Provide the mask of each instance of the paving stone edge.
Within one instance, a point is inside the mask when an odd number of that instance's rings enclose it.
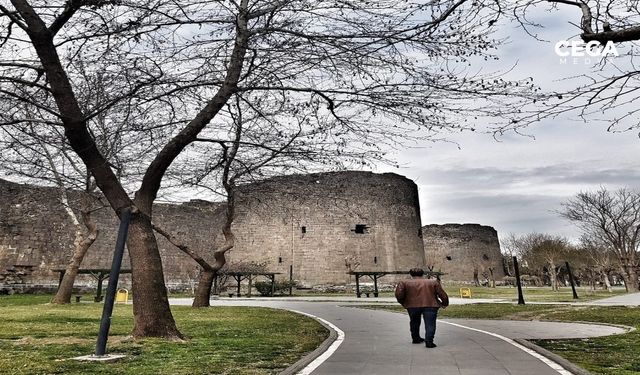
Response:
[[[309,353],[299,360],[278,374],[281,375],[294,375],[300,371],[308,365],[314,360],[325,352],[338,337],[338,335],[336,331],[322,321],[313,316],[309,316],[314,319],[328,330],[329,330],[329,337],[322,342],[316,349]]]

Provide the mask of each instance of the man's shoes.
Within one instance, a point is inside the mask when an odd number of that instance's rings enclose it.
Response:
[[[425,340],[422,338],[417,339],[419,340],[413,340],[412,343],[415,344],[419,344],[424,342]]]
[[[426,348],[434,348],[438,346],[432,342],[428,342],[426,343],[425,344]]]

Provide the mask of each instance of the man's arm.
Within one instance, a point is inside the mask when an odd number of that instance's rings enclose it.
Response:
[[[436,293],[440,301],[442,307],[447,307],[449,304],[449,298],[447,294],[442,287],[439,281],[436,285]]]
[[[403,304],[406,297],[406,293],[404,281],[400,281],[397,285],[395,291],[395,296],[397,300],[400,304]]]

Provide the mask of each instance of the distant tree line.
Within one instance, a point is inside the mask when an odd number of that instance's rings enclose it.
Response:
[[[624,284],[628,292],[639,292],[638,270],[639,266],[640,200],[640,192],[624,188],[613,192],[603,187],[596,191],[581,192],[563,203],[558,213],[578,226],[582,233],[578,243],[571,243],[566,237],[540,233],[531,233],[519,236],[510,233],[501,243],[505,254],[505,265],[506,281],[513,279],[514,273],[512,257],[516,256],[520,261],[520,272],[522,281],[534,285],[550,285],[555,291],[561,286],[569,286],[569,275],[566,263],[571,267],[576,283],[582,286],[587,285],[594,289],[601,287],[611,291],[612,284]]]

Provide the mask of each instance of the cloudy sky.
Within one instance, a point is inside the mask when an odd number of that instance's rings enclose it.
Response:
[[[534,231],[564,235],[572,239],[580,237],[576,228],[557,214],[561,203],[580,191],[597,189],[601,186],[613,189],[624,186],[640,189],[640,141],[637,130],[624,133],[609,133],[603,125],[578,121],[575,114],[568,115],[529,127],[526,131],[531,137],[511,135],[496,140],[488,134],[460,134],[450,138],[459,144],[446,143],[430,144],[423,147],[399,151],[397,157],[405,166],[401,169],[379,166],[378,172],[389,171],[402,174],[414,180],[419,186],[423,224],[464,223],[478,223],[495,227],[501,237],[511,233],[522,234]],[[539,13],[537,18],[547,26],[544,30],[538,30],[541,37],[552,42],[540,42],[528,36],[517,25],[507,24],[501,29],[510,39],[509,44],[499,49],[501,61],[488,69],[502,68],[518,63],[509,76],[519,78],[534,76],[536,84],[550,90],[567,87],[561,78],[589,71],[590,64],[561,64],[554,50],[555,41],[567,39],[577,40],[578,29],[568,22],[579,22],[579,12],[571,7],[555,14]]]

